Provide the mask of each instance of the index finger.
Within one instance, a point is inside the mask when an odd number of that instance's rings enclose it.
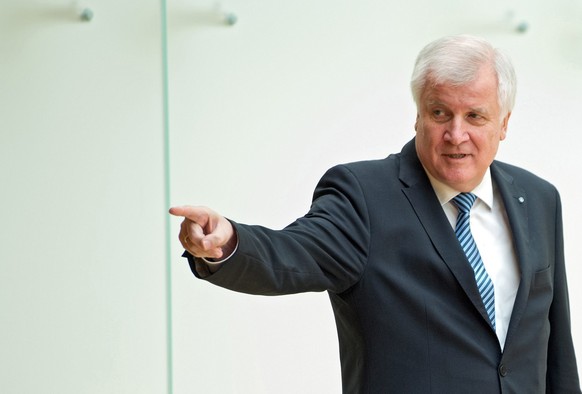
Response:
[[[173,215],[187,218],[197,223],[201,217],[207,215],[207,213],[205,209],[201,207],[187,206],[179,206],[175,207],[171,207],[168,212]]]

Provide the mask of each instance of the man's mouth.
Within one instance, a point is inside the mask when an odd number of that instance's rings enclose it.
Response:
[[[465,154],[445,154],[446,157],[454,159],[461,159],[466,157],[467,156],[469,155]]]

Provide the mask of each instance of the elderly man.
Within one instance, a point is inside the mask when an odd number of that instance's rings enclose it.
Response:
[[[238,224],[205,207],[173,207],[170,213],[184,217],[179,237],[195,275],[219,286],[246,293],[272,295],[311,291],[328,291],[335,316],[339,338],[344,393],[581,393],[571,335],[568,296],[563,249],[561,206],[558,192],[551,184],[524,170],[495,160],[500,141],[504,141],[515,97],[515,74],[509,59],[482,39],[468,36],[444,37],[426,46],[418,56],[410,85],[417,106],[416,135],[400,152],[378,160],[339,165],[329,170],[317,185],[310,212],[282,230]]]

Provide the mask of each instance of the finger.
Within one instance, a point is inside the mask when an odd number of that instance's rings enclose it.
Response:
[[[188,219],[184,219],[181,225],[181,230],[179,235],[179,239],[182,244],[187,250],[191,251],[196,250],[203,249],[202,240],[204,237],[203,231],[200,225]]]
[[[185,216],[185,206],[175,206],[177,207],[172,207],[169,209],[169,213],[175,216]]]
[[[202,251],[203,257],[208,257],[217,259],[223,257],[223,251],[221,247],[211,247],[209,242],[203,241],[205,246],[204,245],[204,250]]]
[[[204,234],[212,234],[216,229],[218,224],[223,218],[215,212],[209,208],[198,206],[199,207],[191,206],[170,207],[170,214],[177,216],[181,216],[200,226]]]
[[[217,214],[213,211],[206,207],[188,206],[180,206],[178,207],[173,207],[169,209],[170,214],[183,217],[195,223],[198,223],[202,229],[206,233],[210,233],[214,231]]]
[[[181,216],[185,218],[182,223],[179,239],[185,249],[196,257],[205,257],[220,258],[224,253],[223,248],[229,241],[232,237],[233,233],[232,225],[224,218],[209,208],[205,207],[183,206],[179,206],[170,208],[170,214],[177,216]]]
[[[179,216],[187,218],[204,226],[208,220],[209,213],[209,209],[205,207],[193,206],[178,206],[170,208],[169,213],[175,216]]]
[[[192,255],[198,257],[220,258],[223,254],[220,244],[219,238],[213,235],[207,236],[204,235],[202,227],[198,224],[186,218],[182,223],[179,239],[183,247]]]
[[[189,232],[188,227],[189,227],[188,220],[189,219],[186,219],[182,221],[180,229],[180,234],[179,232],[178,238],[183,247],[188,250],[190,246]]]
[[[201,244],[203,248],[205,251],[209,251],[215,249],[221,250],[221,248],[225,243],[224,239],[220,236],[215,234],[209,234],[204,236],[201,240]]]

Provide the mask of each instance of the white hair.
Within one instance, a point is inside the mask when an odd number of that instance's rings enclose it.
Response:
[[[417,58],[411,80],[411,88],[413,97],[418,109],[420,102],[420,98],[428,82],[435,85],[445,83],[457,86],[462,86],[474,80],[481,67],[485,65],[490,65],[496,74],[498,85],[497,89],[499,105],[503,117],[512,111],[515,102],[516,88],[516,75],[510,59],[502,52],[494,47],[487,41],[477,37],[466,35],[459,35],[440,38],[430,43],[422,49]]]

